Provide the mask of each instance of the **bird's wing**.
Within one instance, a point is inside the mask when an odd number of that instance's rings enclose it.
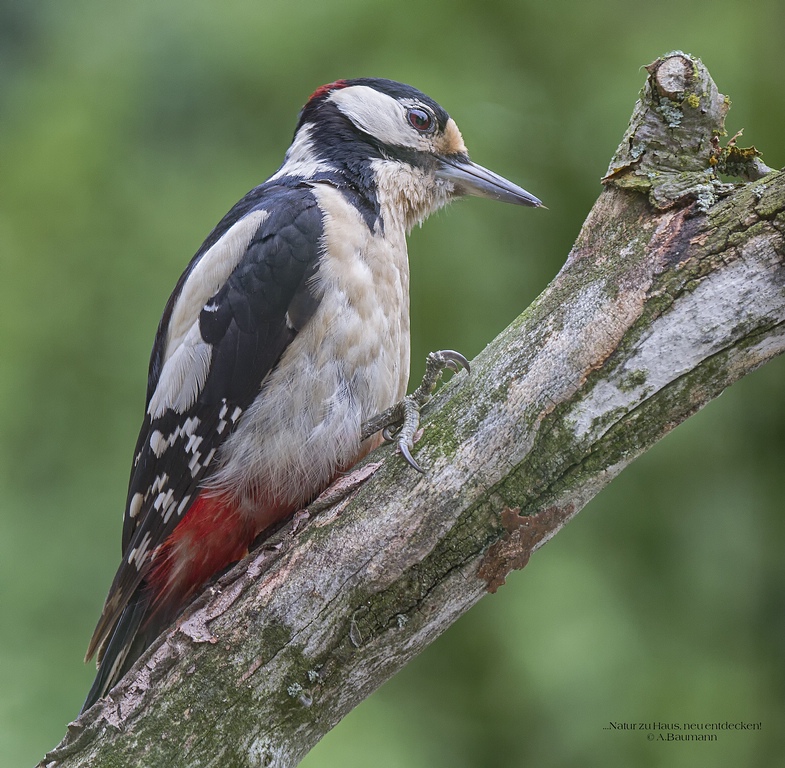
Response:
[[[159,326],[151,359],[145,416],[136,447],[125,511],[122,544],[123,557],[87,652],[88,659],[111,632],[125,606],[151,567],[151,554],[167,539],[196,498],[200,483],[208,476],[218,448],[228,438],[242,413],[258,395],[263,381],[301,328],[313,314],[319,302],[313,277],[318,269],[323,220],[309,186],[296,187],[259,187],[236,205],[209,236],[180,279]]]

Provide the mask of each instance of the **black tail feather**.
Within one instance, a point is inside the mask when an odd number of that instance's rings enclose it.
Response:
[[[147,631],[140,632],[140,628],[148,612],[150,602],[145,590],[139,589],[123,611],[106,646],[102,651],[97,675],[79,714],[90,708],[97,700],[105,695],[126,673],[157,635]]]

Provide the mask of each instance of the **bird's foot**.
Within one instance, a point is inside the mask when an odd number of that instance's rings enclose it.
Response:
[[[460,353],[450,350],[442,350],[428,354],[426,365],[426,370],[421,383],[415,391],[390,408],[367,421],[362,428],[362,439],[364,440],[381,430],[385,440],[389,442],[396,441],[399,450],[411,467],[424,474],[424,471],[411,455],[415,436],[419,426],[421,408],[429,401],[446,368],[456,373],[463,368],[469,373],[470,369],[469,361]]]

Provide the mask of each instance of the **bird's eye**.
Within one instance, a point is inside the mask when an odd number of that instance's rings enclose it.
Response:
[[[407,113],[407,117],[408,121],[413,128],[419,132],[426,133],[432,130],[434,122],[432,115],[423,109],[417,108],[410,108]]]

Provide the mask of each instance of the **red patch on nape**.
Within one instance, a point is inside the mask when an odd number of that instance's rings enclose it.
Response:
[[[324,96],[335,90],[343,88],[347,86],[347,80],[342,79],[328,84],[323,85],[314,91],[310,97],[309,102]]]

